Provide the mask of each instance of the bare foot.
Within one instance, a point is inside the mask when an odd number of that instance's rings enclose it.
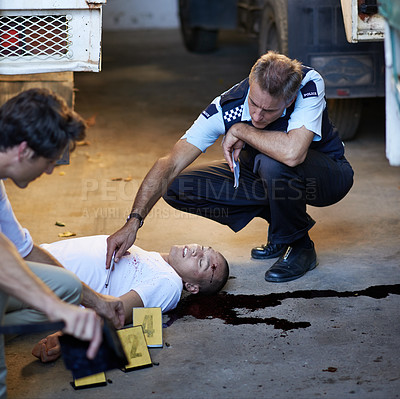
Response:
[[[58,337],[62,335],[61,330],[55,333],[48,336],[37,343],[34,347],[32,351],[33,355],[38,358],[44,363],[54,361],[61,356],[61,349]]]

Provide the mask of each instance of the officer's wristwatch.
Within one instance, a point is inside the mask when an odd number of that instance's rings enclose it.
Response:
[[[139,220],[139,228],[143,226],[144,221],[142,216],[138,213],[132,212],[132,214],[131,212],[127,218],[127,223],[131,218],[135,218]]]

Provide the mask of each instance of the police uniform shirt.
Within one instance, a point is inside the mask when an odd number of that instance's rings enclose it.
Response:
[[[303,79],[295,102],[295,106],[288,123],[287,131],[299,128],[303,126],[314,133],[314,141],[321,141],[322,114],[326,106],[325,95],[325,84],[320,74],[311,68],[306,74]],[[226,134],[225,127],[224,118],[230,118],[239,119],[239,121],[251,121],[248,103],[249,90],[243,105],[237,109],[231,111],[229,115],[224,115],[220,102],[224,93],[213,100],[181,138],[200,149],[203,152],[217,140],[219,136]],[[282,116],[286,114],[285,109]]]

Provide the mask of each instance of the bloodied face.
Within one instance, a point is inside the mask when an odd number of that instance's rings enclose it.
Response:
[[[185,283],[193,284],[197,284],[203,287],[204,286],[210,285],[222,279],[226,272],[227,267],[226,262],[221,254],[210,247],[206,247],[196,244],[190,244],[186,245],[176,245],[171,248],[168,258],[171,265],[181,277]]]

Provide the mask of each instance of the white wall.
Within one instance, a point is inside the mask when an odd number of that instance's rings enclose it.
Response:
[[[179,26],[178,19],[178,0],[107,0],[107,4],[103,6],[103,30],[128,30],[152,28],[176,28]]]

